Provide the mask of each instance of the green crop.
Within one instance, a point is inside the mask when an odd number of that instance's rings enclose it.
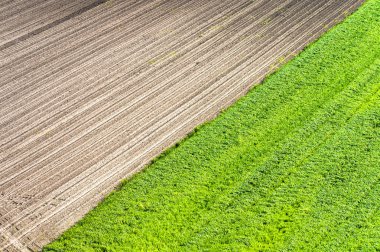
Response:
[[[189,137],[159,157],[142,172],[125,182],[82,220],[43,250],[46,251],[261,251],[380,251],[380,23],[380,0],[369,0],[356,12],[323,36],[298,56],[264,81],[214,120],[200,127]]]

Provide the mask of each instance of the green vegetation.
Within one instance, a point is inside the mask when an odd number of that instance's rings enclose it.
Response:
[[[222,251],[260,250],[283,251],[380,251],[380,12],[380,0],[370,0],[344,22],[330,31],[303,52],[213,121],[201,127],[191,136],[164,154],[142,172],[123,184],[119,190],[113,193],[102,203],[75,226],[62,235],[59,239],[46,247],[44,251],[155,251],[201,250]]]

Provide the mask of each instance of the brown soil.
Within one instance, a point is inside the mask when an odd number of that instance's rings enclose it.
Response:
[[[76,222],[116,186],[123,179],[143,168],[151,159],[182,138],[196,126],[214,117],[280,64],[293,56],[327,29],[341,20],[360,5],[362,1],[323,0],[319,1],[307,0],[238,0],[209,1],[167,0],[111,0],[106,2],[97,0],[70,1],[40,0],[4,0],[0,5],[0,251],[19,251],[38,250]]]

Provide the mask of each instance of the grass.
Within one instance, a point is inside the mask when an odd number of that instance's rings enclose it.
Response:
[[[59,239],[45,247],[44,251],[210,251],[373,251],[380,251],[380,21],[380,0],[368,0],[365,5],[287,64],[214,120],[202,126],[190,137],[165,153],[142,172],[124,182],[119,190],[114,192],[77,224],[62,235]]]

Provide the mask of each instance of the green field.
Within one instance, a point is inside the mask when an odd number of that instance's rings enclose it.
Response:
[[[43,250],[48,251],[205,251],[240,251],[244,250],[261,251],[380,251],[380,0],[369,0],[356,12],[271,76],[213,121],[200,127],[189,137],[157,159],[142,172],[127,181],[81,221]]]

